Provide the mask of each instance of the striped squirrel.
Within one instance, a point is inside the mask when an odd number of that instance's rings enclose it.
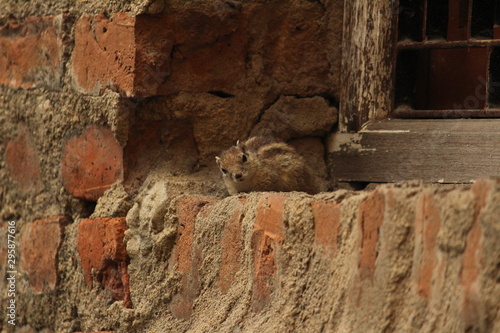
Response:
[[[317,180],[304,158],[291,146],[283,142],[277,141],[269,137],[255,136],[242,143],[238,141],[236,145],[221,153],[220,157],[216,155],[216,161],[222,173],[223,179],[229,194],[233,195],[239,192],[264,191],[301,191],[313,194],[320,192]]]

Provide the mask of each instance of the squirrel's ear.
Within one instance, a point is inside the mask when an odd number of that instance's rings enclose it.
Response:
[[[221,161],[220,157],[216,156],[215,159],[217,164],[220,165]]]
[[[238,139],[236,146],[239,149],[244,153],[246,153],[246,149],[247,149],[246,145],[243,143],[241,143]]]

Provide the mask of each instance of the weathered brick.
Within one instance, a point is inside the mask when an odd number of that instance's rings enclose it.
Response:
[[[323,46],[330,37],[324,24],[311,23],[311,19],[320,21],[325,12],[320,5],[307,3],[293,7],[278,4],[256,4],[237,10],[228,8],[223,10],[210,6],[199,7],[194,10],[189,6],[177,7],[158,15],[139,15],[135,17],[121,11],[109,19],[102,15],[90,16],[84,15],[78,20],[75,31],[75,48],[73,53],[72,66],[75,85],[84,93],[99,94],[109,87],[128,97],[144,97],[156,95],[167,95],[182,92],[197,93],[211,91],[220,91],[235,94],[239,85],[252,77],[258,83],[271,79],[276,82],[283,93],[298,93],[302,95],[310,95],[331,90],[329,51]],[[299,26],[301,33],[294,33]],[[305,42],[309,47],[303,48]]]
[[[243,211],[246,200],[247,199],[243,198],[235,203],[236,206],[232,214],[222,235],[221,244],[221,262],[218,277],[218,286],[223,293],[226,293],[229,289],[234,280],[236,274],[240,269],[240,258],[242,250],[242,237],[241,232],[243,215]]]
[[[122,218],[104,218],[86,219],[82,220],[78,226],[78,252],[80,257],[84,278],[88,286],[92,287],[94,279],[104,287],[111,295],[116,300],[123,300],[125,307],[132,307],[130,296],[129,283],[129,277],[127,268],[129,259],[124,242],[124,233],[127,228],[125,217]]]
[[[463,304],[464,320],[466,321],[466,325],[471,326],[477,325],[481,317],[478,313],[479,305],[481,297],[475,285],[480,274],[483,263],[482,242],[481,243],[483,232],[479,219],[479,215],[486,205],[491,191],[493,187],[494,181],[490,180],[479,180],[471,187],[471,191],[476,195],[474,218],[472,226],[467,236],[466,247],[463,255],[463,259],[461,277],[461,282],[463,286],[464,293]]]
[[[53,291],[56,287],[58,282],[58,252],[63,240],[64,234],[64,227],[69,221],[65,216],[54,216],[45,219],[37,220],[25,227],[22,233],[20,247],[22,250],[20,262],[20,269],[26,273],[28,277],[30,286],[35,293],[42,293],[45,287]]]
[[[340,204],[317,201],[312,204],[312,211],[315,223],[314,225],[315,237],[315,244],[319,246],[328,252],[333,256],[337,248],[337,239],[340,225],[341,209]]]
[[[0,28],[0,54],[0,84],[4,84],[16,88],[32,88],[40,85],[44,85],[54,88],[60,87],[60,83],[63,72],[63,35],[62,26],[65,15],[56,15],[58,16],[36,17],[28,17],[23,22],[19,22],[13,19],[9,20],[4,26]]]
[[[61,173],[64,186],[69,193],[78,198],[91,201],[96,201],[114,182],[123,178],[123,154],[122,149],[109,128],[95,125],[91,125],[81,136],[71,138],[66,142],[63,152],[61,164]]]
[[[23,124],[20,124],[18,128],[18,134],[17,138],[11,141],[7,142],[6,149],[6,159],[7,169],[11,178],[12,178],[18,183],[21,190],[24,191],[32,190],[37,192],[41,190],[43,185],[42,182],[40,170],[40,159],[36,147],[27,127]]]
[[[436,203],[432,193],[425,192],[418,198],[417,206],[415,228],[415,248],[416,254],[415,259],[416,279],[418,294],[421,298],[430,299],[432,296],[432,291],[433,281],[437,264],[438,247],[437,238],[441,223],[441,214],[439,208]]]
[[[476,195],[475,209],[474,216],[474,221],[467,237],[467,242],[463,257],[462,281],[466,293],[468,293],[479,275],[480,269],[479,265],[481,261],[480,244],[482,233],[482,229],[478,219],[482,209],[486,206],[487,199],[492,187],[492,181],[480,180],[471,187],[471,191]]]
[[[269,301],[273,288],[273,278],[277,270],[276,252],[279,246],[284,242],[285,236],[285,230],[283,214],[286,198],[284,195],[272,193],[262,197],[258,203],[256,217],[252,237],[252,247],[254,262],[253,291],[252,298],[252,309],[256,312],[260,311]]]
[[[198,295],[201,287],[199,280],[198,271],[202,264],[201,249],[199,248],[194,249],[193,247],[196,217],[205,206],[214,200],[210,198],[186,196],[181,198],[176,202],[179,225],[176,243],[172,257],[173,263],[176,267],[176,270],[182,273],[181,289],[179,293],[174,296],[171,303],[170,308],[175,317],[181,319],[186,319],[191,316],[193,302]]]
[[[135,83],[135,90],[137,95],[142,96],[157,94],[165,95],[184,91],[195,92],[218,91],[234,92],[234,81],[245,77],[248,36],[244,30],[247,19],[244,15],[238,15],[236,11],[222,19],[214,13],[203,11],[182,10],[174,13],[167,13],[153,21],[145,16],[138,17],[136,26],[137,60],[138,73]]]
[[[110,20],[101,14],[93,17],[86,15],[81,16],[75,25],[75,45],[72,55],[72,72],[74,83],[80,91],[91,94],[100,94],[107,88],[113,88],[122,92],[127,96],[131,96],[133,91],[135,64],[135,43],[134,32],[135,18],[126,13],[117,13]]]
[[[92,94],[100,94],[108,87],[119,91],[126,96],[147,96],[177,92],[184,90],[197,91],[223,90],[224,82],[229,89],[229,81],[233,81],[235,76],[240,76],[245,68],[245,54],[243,50],[245,44],[241,42],[230,45],[234,37],[226,37],[236,29],[237,20],[223,22],[217,17],[188,11],[181,13],[170,13],[161,17],[141,16],[135,17],[123,12],[117,13],[110,20],[103,15],[90,16],[84,15],[77,22],[75,32],[75,48],[73,54],[72,65],[75,84],[81,91]],[[222,36],[220,41],[212,39],[214,34]],[[176,71],[171,71],[172,61],[176,67]],[[185,43],[191,46],[184,47]]]
[[[374,191],[360,204],[359,213],[359,224],[361,231],[361,255],[359,269],[361,278],[373,278],[375,270],[375,263],[378,256],[377,245],[379,237],[379,230],[384,220],[385,208],[385,199],[383,194],[378,191]]]
[[[284,92],[311,95],[315,91],[326,91],[330,89],[328,74],[331,66],[325,43],[328,39],[324,25],[311,22],[319,22],[324,13],[321,7],[310,3],[295,6],[288,3],[260,4],[255,3],[251,6],[244,6],[239,10],[206,9],[193,11],[186,7],[182,10],[165,13],[154,21],[145,16],[138,16],[136,31],[138,49],[137,62],[138,72],[145,74],[136,81],[136,89],[138,94],[142,95],[154,93],[164,95],[185,91],[192,92],[222,91],[234,94],[238,92],[235,83],[243,81],[253,76],[255,81],[260,82],[270,79],[277,83],[277,89]],[[147,84],[144,93],[141,86],[148,72],[162,73],[145,81],[156,80],[152,90]],[[295,29],[300,26],[301,33],[294,33]],[[162,54],[172,55],[167,60]]]

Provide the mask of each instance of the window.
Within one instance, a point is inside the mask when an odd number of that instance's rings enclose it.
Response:
[[[492,0],[454,0],[450,1],[436,0],[400,0],[398,10],[398,31],[395,97],[395,108],[391,115],[398,118],[486,117],[500,117],[500,26],[495,25],[500,19],[500,3]]]
[[[390,182],[413,179],[445,183],[466,183],[481,177],[500,176],[500,118],[500,93],[500,1],[486,0],[389,0],[381,1],[345,0],[344,5],[343,49],[342,62],[342,88],[340,100],[339,132],[332,135],[329,141],[329,162],[333,178],[338,181],[357,182]]]

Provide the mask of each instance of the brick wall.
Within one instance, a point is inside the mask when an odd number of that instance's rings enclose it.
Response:
[[[125,217],[108,218],[94,217],[71,223],[66,218],[56,216],[28,223],[21,236],[20,278],[25,279],[27,288],[18,297],[21,304],[28,301],[49,306],[43,299],[63,300],[67,304],[50,307],[59,315],[77,322],[80,330],[96,331],[103,327],[118,331],[183,331],[189,328],[201,332],[253,331],[258,327],[266,331],[408,331],[422,332],[445,331],[495,331],[500,323],[495,314],[500,310],[498,279],[498,214],[500,210],[500,182],[491,180],[480,180],[471,187],[447,189],[415,183],[381,186],[371,192],[351,192],[343,190],[311,196],[298,193],[256,193],[219,199],[189,195],[178,196],[164,207],[157,188],[150,188]],[[40,328],[43,324],[55,331],[70,330],[59,321],[39,323],[20,314],[25,324]],[[24,304],[18,311],[44,312],[33,305]],[[65,314],[65,307],[73,309]]]
[[[297,193],[258,193],[227,197],[213,156],[248,135],[272,134],[290,142],[306,156],[327,187],[331,186],[324,158],[324,139],[336,127],[339,90],[340,47],[343,1],[312,2],[300,0],[271,2],[153,1],[104,2],[91,0],[73,2],[0,0],[0,163],[0,276],[1,332],[232,332],[407,331],[424,332],[447,331],[493,332],[499,329],[498,249],[499,183],[482,179],[471,187],[444,188],[413,183],[380,187],[370,192],[333,191],[313,196]],[[7,306],[15,299],[15,327],[8,323]],[[9,234],[14,236],[15,254],[10,268],[13,251],[8,242]],[[15,288],[15,298],[2,291]],[[8,276],[15,270],[15,283]]]

